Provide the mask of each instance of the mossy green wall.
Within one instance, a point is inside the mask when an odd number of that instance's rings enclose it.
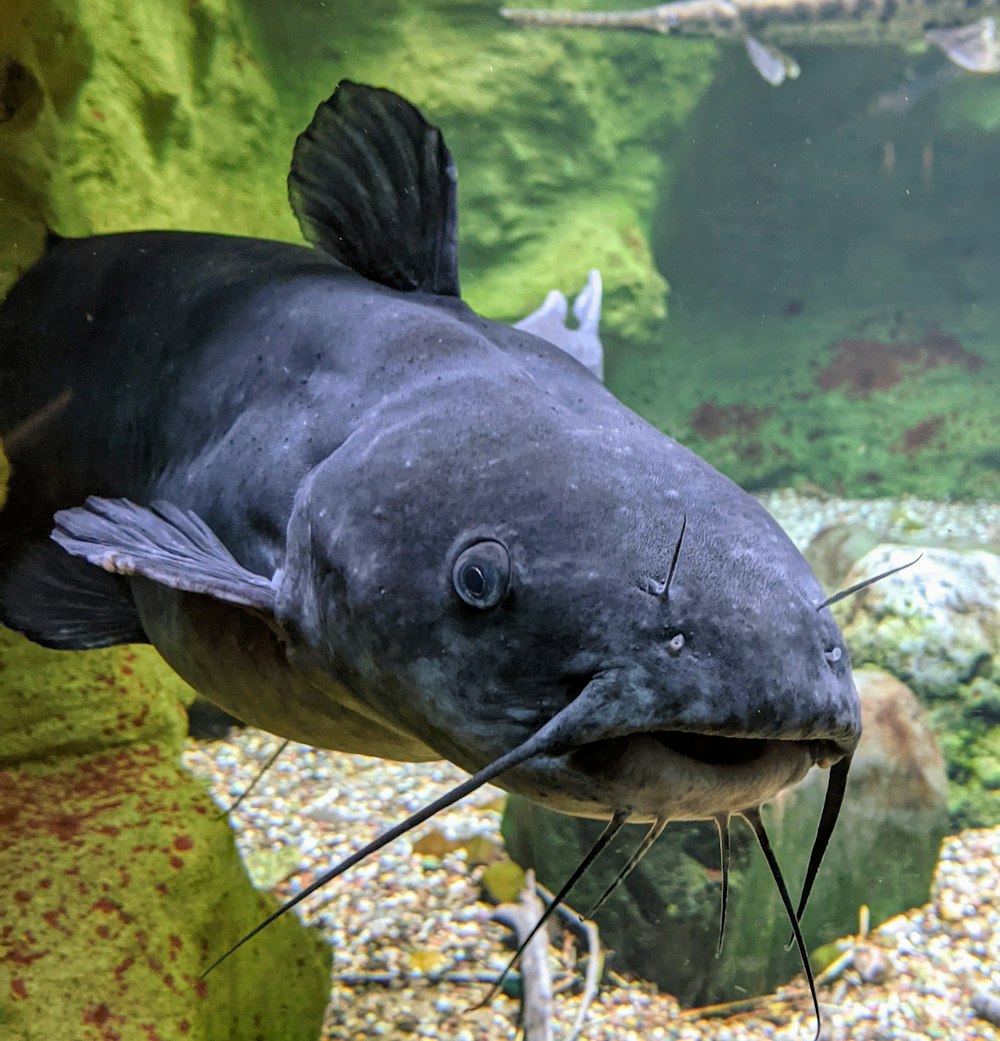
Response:
[[[644,343],[656,337],[666,312],[667,285],[653,262],[647,239],[655,201],[670,173],[659,146],[682,122],[710,81],[714,50],[706,44],[650,47],[635,37],[526,32],[501,21],[492,3],[281,4],[211,0],[126,3],[122,0],[15,1],[15,15],[0,28],[0,61],[6,62],[9,119],[0,125],[0,173],[5,203],[0,236],[0,289],[38,254],[46,224],[67,235],[149,227],[215,230],[295,240],[299,236],[285,199],[285,178],[293,140],[341,76],[392,87],[412,100],[443,126],[459,165],[463,272],[468,300],[488,315],[513,320],[532,310],[556,284],[569,293],[583,286],[588,268],[599,267],[604,275],[606,332]]]

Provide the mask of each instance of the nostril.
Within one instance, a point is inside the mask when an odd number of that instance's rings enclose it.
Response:
[[[841,646],[834,646],[824,650],[824,656],[828,663],[832,665],[840,661],[843,652]]]

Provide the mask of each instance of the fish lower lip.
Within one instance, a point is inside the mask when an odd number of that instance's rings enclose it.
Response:
[[[684,731],[649,731],[637,736],[651,738],[670,752],[712,767],[747,766],[763,759],[776,742],[774,738],[748,738],[713,735]],[[844,749],[833,740],[802,740],[787,742],[807,749],[814,763],[823,768],[829,768],[846,754]],[[577,750],[576,755],[583,755],[590,761],[614,757],[620,754],[623,742],[628,742],[631,737],[620,737],[598,741]]]
[[[807,739],[745,738],[676,731],[648,731],[599,740],[582,746],[552,760],[553,770],[540,762],[535,771],[528,763],[519,777],[511,777],[511,788],[565,813],[606,818],[619,808],[627,807],[633,820],[676,819],[703,819],[760,805],[803,777],[813,764],[831,765],[848,751],[833,739]]]

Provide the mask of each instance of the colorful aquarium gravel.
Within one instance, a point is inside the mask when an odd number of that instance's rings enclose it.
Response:
[[[501,996],[487,1009],[470,1011],[508,959],[504,930],[490,921],[491,907],[481,897],[482,864],[472,864],[464,845],[482,837],[500,851],[498,790],[492,789],[426,827],[412,841],[401,839],[309,901],[303,917],[321,928],[334,948],[334,969],[325,1035],[327,1041],[404,1037],[483,1041],[514,1036],[519,1005],[513,997]],[[974,1013],[973,996],[1000,993],[1000,912],[995,897],[1000,871],[1000,828],[967,832],[945,842],[930,904],[886,923],[861,940],[846,942],[852,957],[821,990],[825,1038],[876,1041],[939,1039],[1000,1041],[1000,1030]],[[397,764],[291,746],[233,816],[238,845],[253,873],[268,877],[279,897],[288,898],[331,862],[370,839],[409,808],[442,791],[462,776],[453,766]],[[694,1015],[648,985],[609,975],[591,1009],[583,1037],[595,1041],[710,1038],[714,1041],[811,1039],[814,1029],[809,998],[799,981],[726,1018]],[[191,743],[184,759],[190,768],[210,780],[217,801],[228,804],[250,781],[275,745],[271,737],[250,729],[225,742]],[[556,989],[579,978],[571,943],[552,946]],[[578,985],[556,997],[554,1026],[566,1037],[579,1005]],[[439,856],[414,852],[432,832],[457,847]],[[664,938],[664,957],[670,957],[669,937]],[[266,932],[253,942],[268,943]]]

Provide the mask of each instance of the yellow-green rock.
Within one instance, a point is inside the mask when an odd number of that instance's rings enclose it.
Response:
[[[0,772],[0,941],[6,953],[0,968],[0,1035],[7,1041],[103,1041],[111,1037],[173,1041],[187,1036],[200,1041],[263,1037],[311,1041],[318,1036],[328,992],[329,951],[292,917],[282,919],[203,981],[199,978],[206,965],[272,910],[274,902],[251,888],[228,831],[200,783],[177,767],[175,750],[141,742],[86,756],[34,762]]]
[[[54,652],[37,646],[7,629],[0,630],[0,767],[32,760],[83,754],[96,750],[140,743],[155,743],[179,752],[187,724],[180,695],[187,696],[190,690],[150,647],[140,646],[84,652]]]
[[[274,900],[254,890],[239,859],[230,832],[203,787],[178,764],[185,731],[182,701],[189,691],[148,646],[85,652],[53,652],[0,628],[0,952],[0,1036],[5,1041],[108,1041],[113,1038],[170,1041],[187,1036],[206,1041],[261,1037],[311,1041],[318,1036],[328,994],[329,949],[293,917],[282,918],[202,982],[200,975],[209,963],[274,909]],[[7,461],[0,446],[0,506],[6,493]]]

